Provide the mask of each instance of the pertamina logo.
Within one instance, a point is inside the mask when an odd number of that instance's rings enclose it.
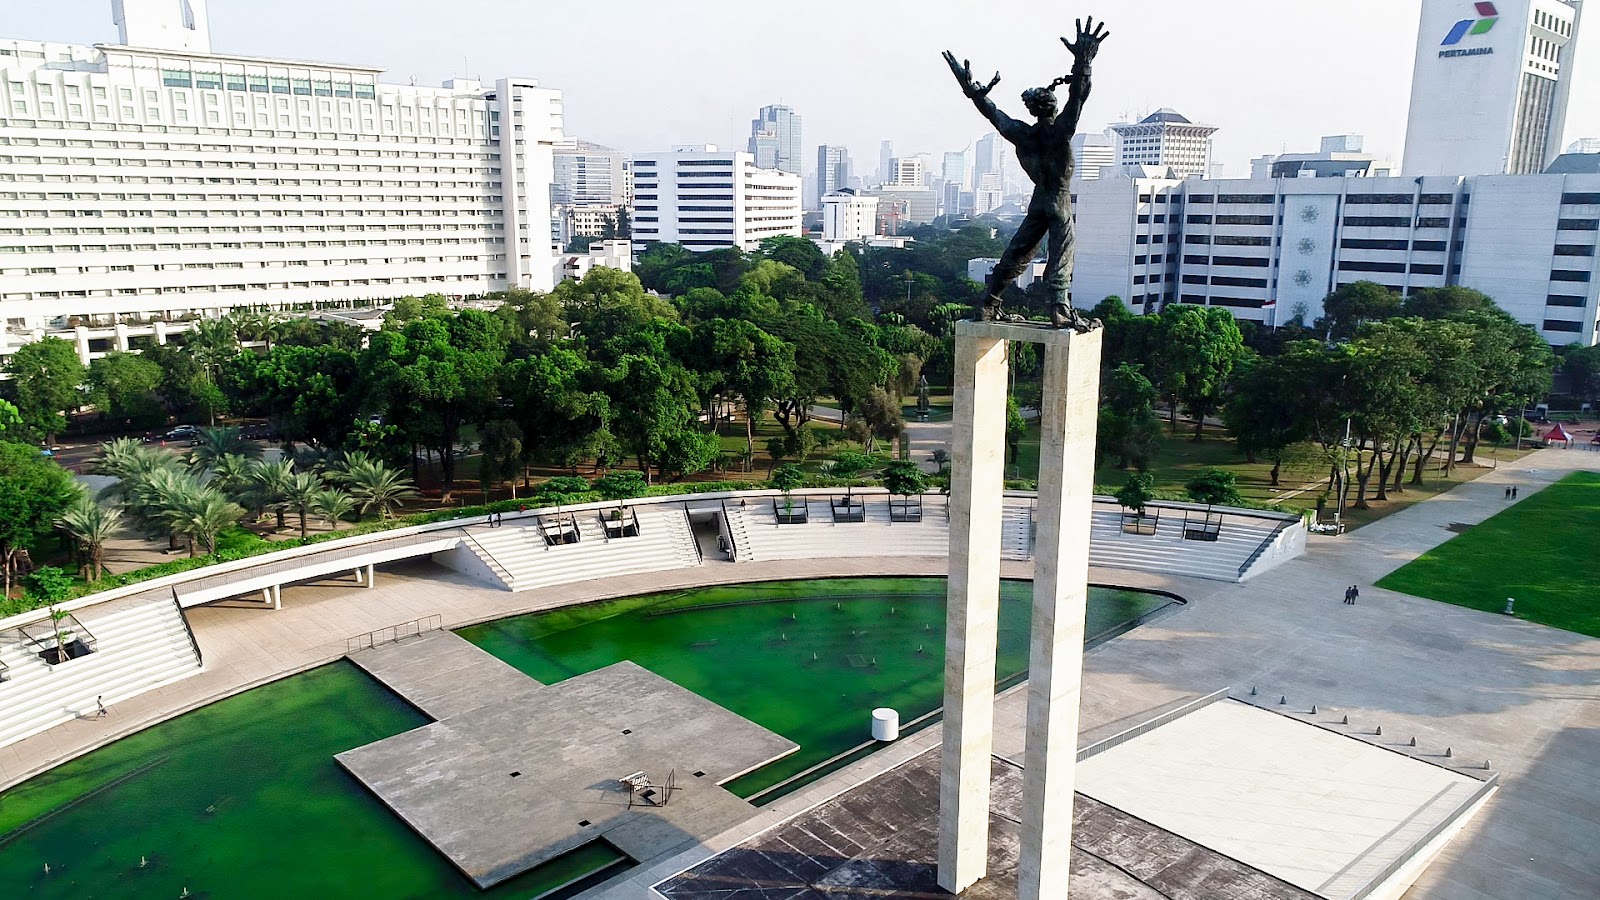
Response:
[[[1479,18],[1462,20],[1456,23],[1440,45],[1444,47],[1454,47],[1467,38],[1488,34],[1497,25],[1499,14],[1493,2],[1478,2],[1474,5]],[[1493,47],[1473,47],[1444,50],[1440,50],[1440,58],[1466,56],[1489,55],[1494,53]]]

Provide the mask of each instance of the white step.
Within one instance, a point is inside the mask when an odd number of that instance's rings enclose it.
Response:
[[[686,514],[680,508],[639,508],[639,536],[607,539],[595,511],[575,514],[582,539],[576,544],[546,546],[538,527],[509,527],[472,533],[477,542],[466,545],[497,572],[502,572],[514,592],[601,577],[685,568],[699,565],[700,560]]]
[[[0,636],[0,661],[8,666],[0,686],[0,747],[68,720],[96,714],[96,697],[103,696],[108,706],[199,672],[201,668],[179,612],[170,599],[158,596],[118,602],[86,611],[78,617],[87,631],[95,638],[95,653],[54,666],[37,656],[37,646],[15,631]]]

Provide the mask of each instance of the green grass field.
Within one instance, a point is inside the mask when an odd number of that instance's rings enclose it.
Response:
[[[1519,618],[1600,638],[1600,597],[1590,565],[1600,558],[1600,474],[1579,472],[1572,475],[1461,534],[1378,582],[1380,587],[1484,611],[1502,612],[1507,597],[1516,598],[1515,613]]]

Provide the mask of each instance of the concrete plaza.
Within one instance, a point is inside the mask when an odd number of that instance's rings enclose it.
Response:
[[[1451,526],[1475,524],[1504,508],[1503,488],[1516,483],[1524,498],[1573,469],[1600,465],[1594,453],[1545,450],[1343,537],[1314,537],[1306,555],[1241,585],[1096,568],[1093,581],[1170,590],[1191,600],[1190,606],[1097,648],[1086,657],[1080,744],[1092,742],[1165,703],[1224,687],[1260,692],[1350,720],[1369,732],[1376,726],[1467,762],[1491,759],[1503,787],[1407,895],[1430,900],[1504,900],[1508,898],[1589,898],[1600,894],[1600,740],[1600,641],[1508,618],[1379,590],[1371,582],[1452,536]],[[408,619],[439,613],[448,627],[576,602],[698,585],[834,575],[945,574],[945,559],[852,559],[838,558],[739,565],[708,560],[703,567],[653,575],[600,579],[522,595],[490,589],[430,564],[380,571],[376,589],[366,590],[348,580],[285,588],[283,611],[216,606],[190,611],[207,663],[206,672],[118,706],[106,720],[79,720],[0,749],[0,785],[8,785],[60,761],[181,711],[343,655],[345,637]],[[788,800],[819,802],[865,777],[856,768],[765,809],[750,829],[791,808]],[[1022,721],[1020,703],[997,708],[997,753],[1019,764]],[[635,870],[618,896],[644,896],[625,892],[672,873]],[[1359,605],[1342,604],[1343,589],[1353,582],[1363,587]],[[1007,562],[1007,577],[1028,577],[1031,565]],[[1516,560],[1485,560],[1485,566],[1516,565]]]

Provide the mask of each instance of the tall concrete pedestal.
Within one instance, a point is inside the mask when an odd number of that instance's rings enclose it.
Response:
[[[1067,898],[1087,583],[1102,335],[1008,324],[965,322],[957,324],[947,632],[938,879],[940,886],[957,894],[985,876],[988,850],[989,785],[998,625],[1008,341],[1042,344],[1044,363],[1039,486],[1034,549],[1035,570],[1018,896],[1022,900]]]

